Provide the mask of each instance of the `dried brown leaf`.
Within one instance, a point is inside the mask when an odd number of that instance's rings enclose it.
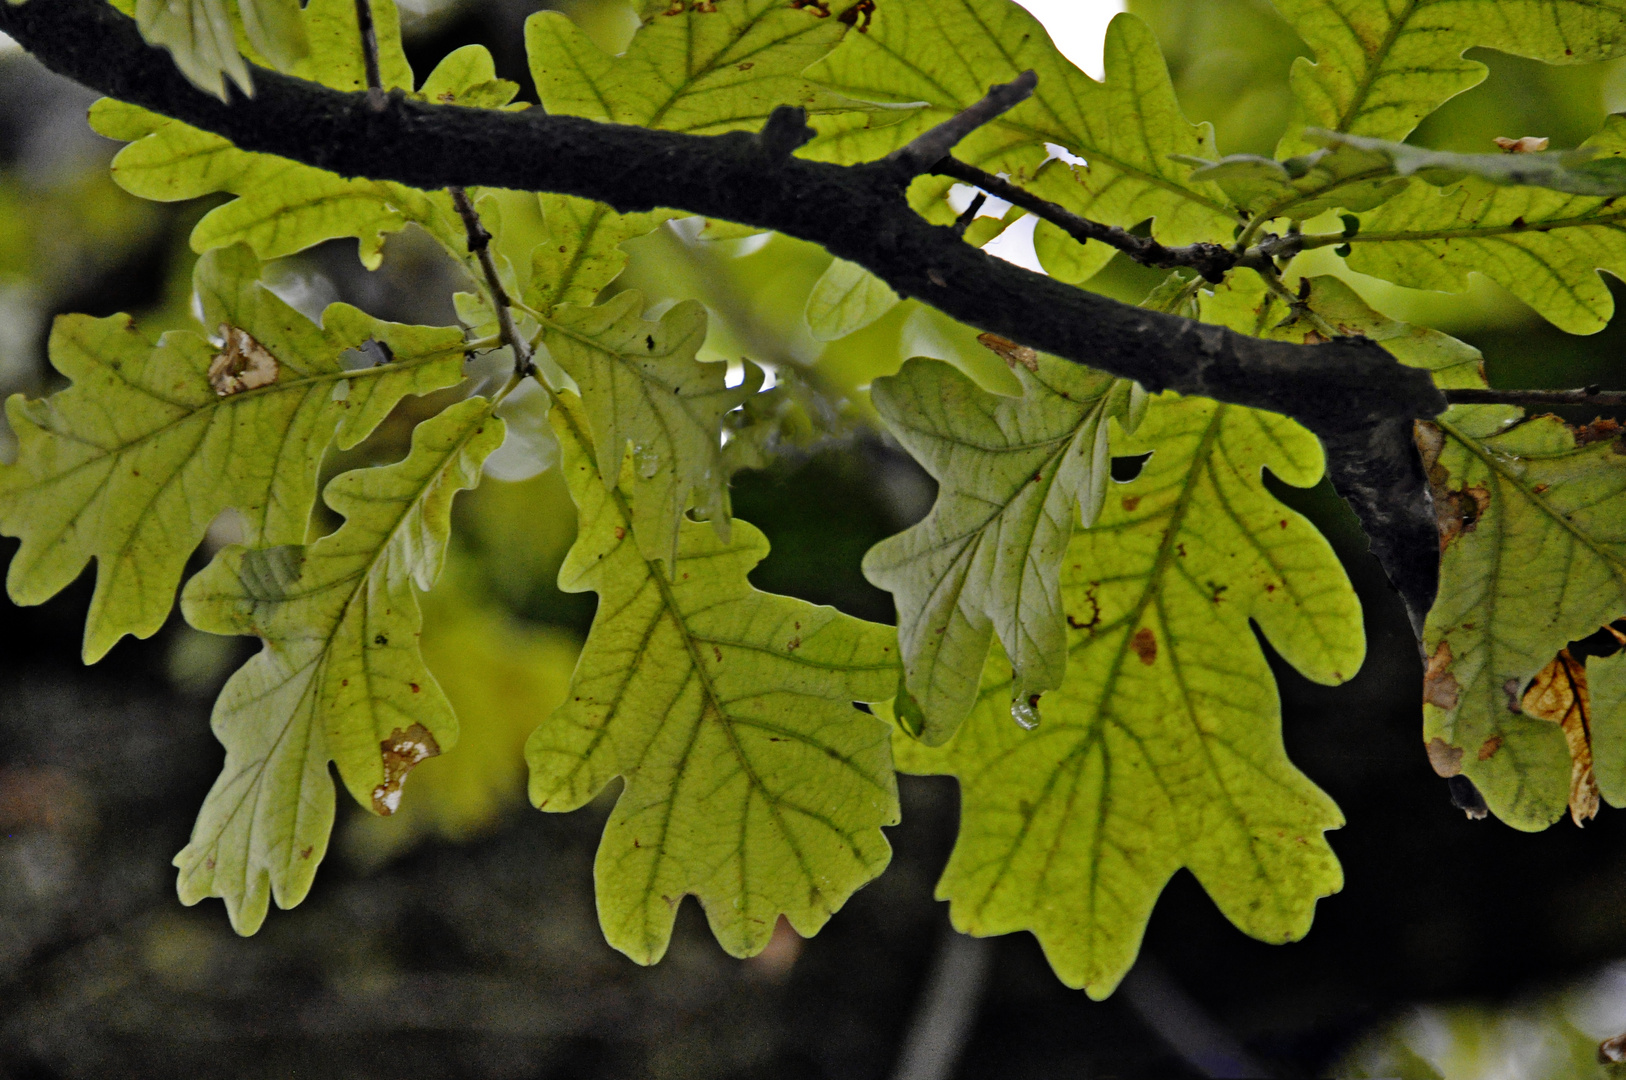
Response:
[[[1566,648],[1537,675],[1520,700],[1525,715],[1561,724],[1570,752],[1572,765],[1569,805],[1572,819],[1579,826],[1596,815],[1599,808],[1599,790],[1594,776],[1590,738],[1590,701],[1585,668]]]
[[[223,397],[274,384],[280,375],[280,365],[276,357],[260,344],[245,330],[222,323],[218,329],[224,340],[224,349],[213,358],[206,376],[219,397]]]

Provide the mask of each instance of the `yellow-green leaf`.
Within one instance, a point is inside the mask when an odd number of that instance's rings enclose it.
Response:
[[[893,630],[821,607],[753,590],[746,576],[768,553],[759,531],[740,521],[726,543],[705,526],[684,522],[671,575],[641,554],[628,501],[637,499],[631,455],[614,454],[622,482],[609,489],[601,481],[582,407],[568,393],[553,413],[568,481],[580,512],[580,532],[559,578],[564,590],[599,592],[599,608],[566,702],[532,735],[528,748],[533,803],[556,812],[582,806],[618,775],[626,780],[599,848],[595,872],[600,916],[608,942],[641,963],[653,963],[665,953],[678,904],[687,893],[698,896],[721,945],[733,955],[751,955],[765,947],[781,914],[803,935],[815,933],[852,892],[882,871],[891,853],[880,827],[897,823],[898,809],[885,725],[852,704],[889,699],[898,683]]]
[[[225,0],[136,0],[134,15],[145,40],[168,49],[180,71],[196,86],[227,101],[223,73],[247,95],[253,94],[253,82],[236,41],[236,24]],[[257,53],[282,71],[292,69],[309,53],[309,44],[297,0],[236,0],[235,8],[246,39]]]
[[[1351,239],[1350,268],[1415,288],[1460,291],[1467,287],[1469,273],[1480,272],[1504,286],[1562,329],[1576,334],[1600,331],[1613,314],[1614,302],[1598,270],[1626,276],[1626,207],[1615,198],[1573,195],[1532,187],[1505,187],[1471,176],[1445,191],[1420,182],[1362,218],[1359,232]],[[1626,154],[1626,117],[1611,115],[1602,131],[1582,145],[1596,154],[1596,167],[1619,163]]]
[[[13,395],[6,412],[20,446],[17,463],[0,468],[0,530],[24,541],[9,569],[8,588],[17,603],[38,604],[67,586],[94,557],[98,562],[97,583],[86,625],[84,652],[94,662],[124,635],[151,636],[167,618],[186,562],[216,515],[229,507],[239,512],[250,544],[302,543],[315,496],[318,467],[329,444],[352,447],[370,432],[402,397],[454,384],[462,375],[462,335],[454,328],[410,327],[380,322],[347,305],[332,305],[319,328],[256,282],[260,264],[246,251],[238,248],[210,253],[199,261],[194,280],[206,327],[244,332],[275,361],[271,383],[224,394],[209,375],[226,350],[196,332],[171,332],[154,345],[123,315],[99,320],[73,314],[58,321],[50,342],[51,363],[74,385],[41,401]],[[347,370],[339,357],[372,338],[390,346],[393,363]]]
[[[1442,558],[1439,597],[1428,617],[1423,645],[1430,659],[1425,690],[1424,735],[1437,770],[1469,776],[1495,814],[1518,829],[1543,829],[1561,815],[1569,800],[1571,756],[1559,725],[1526,714],[1522,700],[1531,681],[1562,649],[1626,614],[1626,444],[1610,426],[1575,430],[1554,416],[1523,418],[1519,410],[1504,406],[1458,406],[1440,417],[1422,439],[1441,523]],[[1604,743],[1616,738],[1610,729],[1626,717],[1609,717],[1593,726]],[[1614,773],[1603,789],[1613,802],[1624,794]]]
[[[1058,580],[1064,554],[1076,521],[1093,522],[1109,486],[1108,419],[1115,379],[1048,356],[1031,356],[1032,371],[1019,361],[1011,366],[1023,389],[1021,398],[988,393],[946,362],[916,358],[908,361],[897,375],[874,381],[871,398],[888,429],[939,483],[937,501],[925,520],[873,547],[864,560],[865,576],[895,596],[906,681],[926,718],[920,736],[933,745],[946,741],[975,704],[991,636],[996,633],[1019,673],[1010,691],[1016,708],[1025,708],[1030,697],[1060,685],[1066,664],[1066,630]]]
[[[902,122],[881,126],[875,113],[821,123],[823,134],[806,152],[843,163],[876,159],[979,100],[993,83],[1007,82],[1029,68],[1039,75],[1034,95],[960,142],[954,155],[985,170],[1008,175],[1038,193],[1092,219],[1128,227],[1151,217],[1155,237],[1168,244],[1231,240],[1237,221],[1217,187],[1188,180],[1189,169],[1169,156],[1214,157],[1212,128],[1188,123],[1180,112],[1159,47],[1150,29],[1134,15],[1120,15],[1110,24],[1105,45],[1106,80],[1100,84],[1076,69],[1055,48],[1039,22],[1011,0],[893,0],[878,7],[867,33],[849,35],[835,52],[808,71],[809,76],[846,96],[901,107],[920,102]],[[1069,279],[1088,277],[1114,254],[1101,244],[1085,246],[1041,223],[1035,242],[1068,252]],[[952,221],[955,213],[941,197],[952,182],[940,179],[918,181],[912,200],[937,222]],[[1059,161],[1045,165],[1054,144],[1088,161],[1073,168]]]
[[[597,307],[560,306],[545,327],[545,342],[553,358],[581,389],[584,407],[591,420],[597,458],[616,462],[631,445],[633,458],[632,484],[637,495],[632,504],[639,548],[646,558],[673,564],[679,540],[679,524],[693,499],[698,516],[715,524],[720,536],[726,537],[729,522],[728,475],[722,459],[722,417],[756,392],[764,379],[761,369],[747,362],[743,382],[734,388],[726,385],[727,366],[695,359],[706,332],[706,310],[696,301],[681,302],[655,323],[642,318],[643,296],[630,290]],[[607,487],[617,478],[604,476]]]
[[[1031,930],[1062,980],[1099,998],[1108,995],[1132,963],[1156,897],[1174,871],[1187,866],[1236,926],[1265,941],[1289,941],[1307,932],[1316,900],[1341,888],[1341,871],[1322,833],[1343,823],[1338,808],[1285,757],[1275,681],[1254,637],[1254,625],[1289,663],[1315,682],[1340,683],[1363,662],[1364,640],[1359,604],[1330,546],[1305,519],[1278,503],[1262,485],[1264,469],[1294,487],[1315,484],[1324,467],[1315,437],[1281,416],[1167,394],[1154,400],[1134,436],[1112,441],[1116,454],[1151,454],[1138,478],[1110,490],[1096,525],[1074,534],[1062,564],[1060,596],[1068,627],[1066,680],[1041,699],[1036,730],[1024,730],[1011,720],[1011,664],[997,648],[985,667],[979,704],[951,741],[936,750],[898,734],[893,744],[901,770],[956,775],[961,784],[962,832],[938,890],[959,930],[982,935]],[[1282,316],[1256,287],[1234,296],[1223,290],[1204,304],[1204,317],[1255,333],[1268,332]]]
[[[223,191],[239,196],[211,210],[196,225],[190,241],[197,252],[245,242],[263,259],[283,256],[335,237],[357,237],[361,261],[371,269],[379,266],[384,238],[410,222],[419,224],[456,256],[466,256],[466,232],[447,195],[389,182],[347,178],[272,155],[241,151],[224,138],[122,102],[105,99],[92,106],[91,123],[100,134],[130,142],[113,161],[113,177],[122,187],[141,197],[170,202]],[[303,15],[311,43],[311,54],[294,67],[296,75],[345,91],[366,87],[353,0],[312,0]],[[492,58],[482,46],[469,46],[447,55],[414,96],[434,103],[481,107],[504,107],[518,89],[516,84],[497,79]],[[374,0],[384,85],[410,90],[414,81],[400,44],[397,13],[390,0]]]
[[[1316,56],[1296,60],[1290,77],[1297,101],[1298,121],[1282,143],[1284,153],[1298,153],[1315,146],[1303,140],[1303,125],[1400,142],[1444,101],[1481,82],[1487,70],[1482,63],[1462,59],[1469,47],[1486,47],[1551,63],[1581,63],[1607,59],[1626,51],[1626,0],[1272,0]]]
[[[804,317],[814,340],[834,341],[856,332],[881,318],[902,300],[887,284],[859,265],[838,258],[833,260],[814,285],[805,306]]]
[[[836,45],[848,27],[837,18],[821,17],[815,6],[794,7],[780,0],[718,0],[714,3],[665,5],[640,29],[623,55],[614,58],[597,47],[578,27],[558,12],[539,12],[526,22],[526,40],[531,69],[543,105],[550,113],[699,134],[760,128],[778,104],[799,105],[816,114],[864,107],[823,91],[800,73]],[[541,311],[559,302],[590,304],[627,264],[619,245],[678,215],[668,210],[620,215],[603,204],[568,196],[541,195],[548,236],[536,246],[526,302]]]
[[[184,904],[219,895],[239,933],[252,934],[263,921],[271,897],[284,909],[304,899],[327,845],[335,809],[329,759],[356,800],[378,814],[393,813],[409,771],[420,761],[450,748],[457,738],[457,720],[420,655],[418,590],[427,590],[441,571],[455,492],[477,484],[483,459],[503,441],[503,426],[484,399],[472,397],[416,427],[410,455],[398,464],[343,473],[326,488],[325,501],[346,519],[340,529],[307,547],[227,548],[183,591],[183,611],[191,625],[211,633],[260,636],[265,647],[229,680],[215,706],[211,725],[228,752],[223,771],[206,799],[189,844],[175,859]]]

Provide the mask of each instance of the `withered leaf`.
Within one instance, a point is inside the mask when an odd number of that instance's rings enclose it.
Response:
[[[208,380],[218,396],[226,397],[246,391],[274,384],[280,375],[280,365],[276,357],[245,330],[222,323],[219,328],[225,346],[213,359],[208,370]]]
[[[1536,676],[1521,700],[1522,710],[1529,716],[1561,724],[1572,760],[1569,806],[1572,819],[1578,827],[1597,815],[1599,807],[1599,790],[1594,776],[1590,736],[1590,701],[1585,668],[1566,648]]]
[[[413,723],[410,727],[393,731],[388,739],[381,741],[380,749],[384,770],[384,780],[371,792],[374,810],[384,817],[393,814],[400,804],[402,786],[411,770],[421,762],[440,753],[440,746],[431,732],[420,723]]]
[[[1535,153],[1544,151],[1548,149],[1550,141],[1547,137],[1524,136],[1519,138],[1499,137],[1494,138],[1492,142],[1506,153],[1512,154]]]
[[[1024,346],[998,335],[986,332],[978,335],[978,342],[999,356],[1011,367],[1020,364],[1032,372],[1038,372],[1038,354],[1034,349]]]

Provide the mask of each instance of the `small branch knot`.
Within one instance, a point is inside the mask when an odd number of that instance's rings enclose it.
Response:
[[[777,160],[789,157],[792,153],[815,137],[816,133],[806,122],[806,113],[803,108],[781,105],[774,110],[763,127],[755,137],[756,145],[769,157]]]
[[[1031,68],[1009,83],[992,86],[983,98],[954,116],[930,129],[882,159],[901,170],[909,178],[929,171],[939,162],[946,158],[955,146],[978,128],[992,121],[1031,96],[1037,84],[1037,75]]]

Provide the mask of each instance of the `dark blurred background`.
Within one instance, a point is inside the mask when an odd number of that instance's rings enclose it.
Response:
[[[1365,601],[1371,653],[1363,673],[1342,689],[1317,688],[1277,662],[1291,758],[1341,803],[1350,824],[1331,838],[1348,876],[1302,944],[1265,946],[1232,929],[1185,872],[1160,900],[1127,988],[1102,1004],[1062,987],[1027,934],[977,944],[952,935],[932,888],[953,841],[958,805],[952,780],[904,778],[893,865],[809,942],[781,933],[763,956],[740,963],[719,951],[693,902],[682,907],[670,955],[656,968],[638,968],[603,943],[593,908],[591,862],[610,798],[572,815],[542,815],[525,806],[520,746],[532,725],[561,697],[594,601],[553,587],[575,520],[557,474],[488,482],[461,501],[447,579],[427,598],[426,653],[464,721],[459,751],[420,766],[402,813],[385,821],[342,802],[334,843],[310,899],[247,940],[234,936],[218,903],[180,907],[169,866],[222,759],[207,724],[211,697],[252,646],[191,631],[177,617],[151,641],[126,641],[93,669],[77,659],[90,577],[38,609],[0,604],[0,1076],[626,1078],[1121,1077],[1390,1075],[1518,1080],[1589,1075],[1596,1039],[1626,1028],[1626,941],[1626,815],[1607,810],[1582,832],[1566,821],[1537,836],[1463,818],[1420,752],[1416,643],[1350,516],[1327,489],[1282,492],[1330,535]],[[858,573],[862,551],[925,513],[932,482],[868,425],[862,387],[913,353],[945,356],[997,380],[968,331],[908,302],[859,335],[824,346],[802,327],[801,306],[829,256],[784,238],[708,243],[682,222],[634,243],[634,264],[614,289],[639,287],[654,305],[698,295],[715,315],[707,356],[758,359],[805,375],[839,430],[737,480],[733,506],[774,542],[757,584],[890,622],[890,602]],[[150,331],[189,323],[190,227],[213,203],[156,205],[123,194],[107,177],[114,146],[87,130],[88,94],[13,51],[0,53],[0,390],[38,395],[60,385],[43,358],[50,319],[59,312],[135,313]],[[1304,47],[1262,0],[1134,0],[1162,37],[1188,116],[1215,121],[1223,151],[1269,152],[1288,115],[1286,69]],[[1346,274],[1382,310],[1453,332],[1483,349],[1496,386],[1626,385],[1618,326],[1586,339],[1559,333],[1487,281],[1459,297],[1416,293]],[[1494,136],[1544,135],[1573,146],[1626,102],[1626,65],[1557,68],[1486,53],[1491,78],[1429,119],[1414,142],[1482,152]],[[278,290],[309,313],[339,298],[391,319],[450,323],[453,275],[427,240],[408,231],[390,240],[382,270],[364,272],[350,243],[335,243],[272,266]],[[413,0],[402,7],[410,55],[420,75],[453,46],[489,44],[502,74],[528,84],[520,41],[531,0]],[[561,0],[606,49],[620,48],[635,21],[620,0]],[[1137,301],[1156,278],[1115,262],[1090,286]],[[411,408],[364,449],[380,461],[401,453]],[[1315,272],[1343,271],[1327,251]]]

